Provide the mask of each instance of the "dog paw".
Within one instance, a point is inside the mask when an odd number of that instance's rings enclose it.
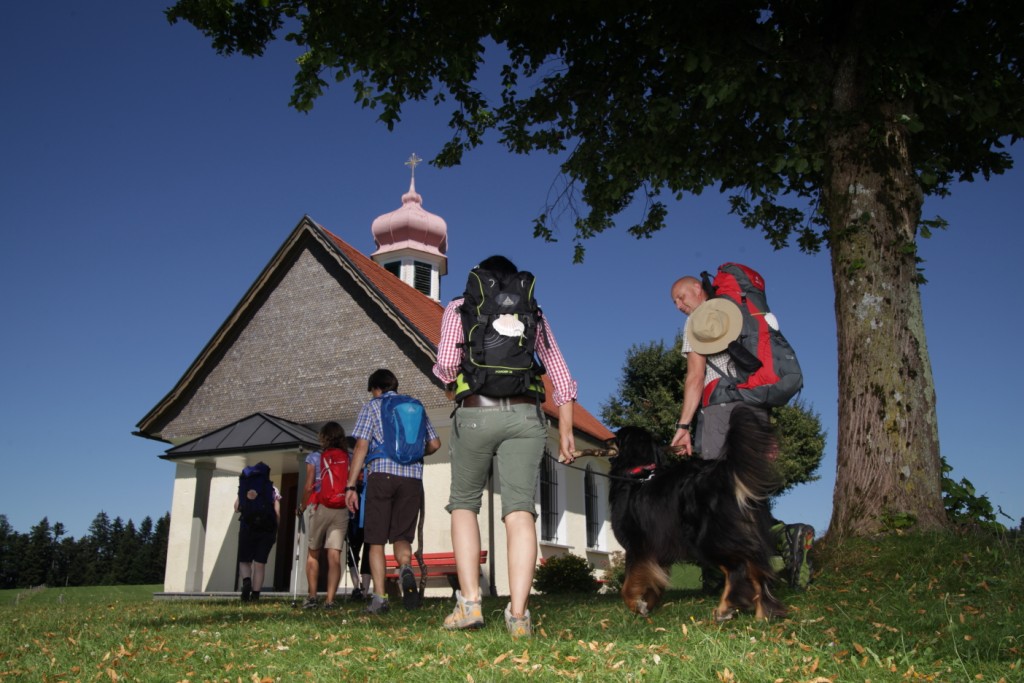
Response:
[[[715,609],[713,612],[715,623],[721,624],[734,618],[737,612],[735,608],[730,607],[723,610]]]
[[[649,616],[649,612],[648,607],[646,601],[641,599],[636,601],[635,606],[635,613],[641,616],[645,617]]]

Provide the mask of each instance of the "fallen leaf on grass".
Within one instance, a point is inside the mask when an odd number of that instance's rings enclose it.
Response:
[[[500,663],[506,659],[511,653],[511,650],[503,653],[497,657],[493,660],[492,664],[496,665]]]

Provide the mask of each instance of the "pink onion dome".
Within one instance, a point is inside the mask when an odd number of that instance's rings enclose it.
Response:
[[[402,195],[402,207],[378,217],[373,221],[371,229],[377,250],[372,254],[375,256],[404,249],[413,249],[445,257],[447,249],[447,226],[444,219],[423,209],[421,196],[416,192],[413,178],[408,192]]]

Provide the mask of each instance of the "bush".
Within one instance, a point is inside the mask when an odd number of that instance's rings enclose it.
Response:
[[[625,554],[621,551],[617,551],[612,553],[609,559],[608,564],[604,572],[604,588],[605,592],[616,593],[620,591],[624,582],[626,573],[625,564]]]
[[[1000,532],[1005,531],[1005,527],[998,521],[996,513],[988,497],[984,495],[978,495],[974,485],[965,478],[955,481],[949,476],[953,469],[948,463],[945,458],[941,456],[942,478],[942,496],[947,518],[959,525],[971,525],[992,531]]]
[[[584,558],[569,553],[547,559],[542,561],[535,574],[534,588],[540,592],[549,594],[580,593],[596,593],[600,586],[596,580],[591,567]]]

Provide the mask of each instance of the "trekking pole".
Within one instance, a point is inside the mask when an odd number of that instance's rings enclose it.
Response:
[[[295,525],[295,546],[294,563],[292,575],[293,592],[291,605],[293,609],[298,607],[297,594],[297,588],[298,572],[301,547],[301,537],[305,530],[303,513],[298,513]]]
[[[347,589],[348,585],[348,566],[349,562],[347,557],[343,555],[343,566],[341,569],[342,575],[339,587],[339,591],[342,589]],[[344,543],[349,555],[351,553],[351,547],[348,539],[347,534]]]
[[[359,582],[359,569],[358,562],[355,556],[355,554],[350,541],[346,538],[346,543],[348,550],[348,566],[347,568],[351,574],[353,582],[353,590],[358,587],[360,587]]]

